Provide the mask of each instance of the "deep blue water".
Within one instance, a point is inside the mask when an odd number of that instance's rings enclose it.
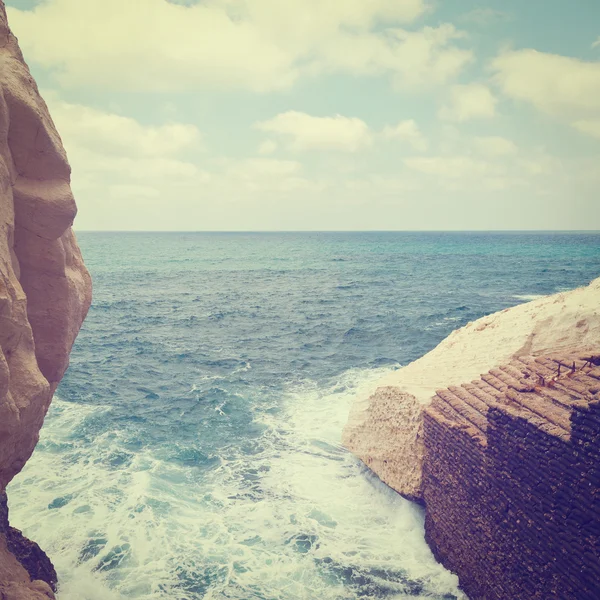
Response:
[[[458,233],[82,233],[77,236],[94,281],[94,302],[72,354],[71,366],[58,391],[32,460],[10,488],[12,519],[49,552],[59,571],[61,600],[158,599],[274,599],[460,598],[456,578],[436,563],[423,540],[422,510],[392,493],[338,445],[352,397],[386,373],[423,355],[454,329],[484,315],[541,295],[580,286],[600,275],[600,234]]]

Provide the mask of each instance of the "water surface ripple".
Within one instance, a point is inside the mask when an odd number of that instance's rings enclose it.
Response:
[[[71,365],[51,409],[34,456],[9,489],[13,523],[49,551],[61,579],[60,600],[163,599],[326,600],[426,598],[445,599],[461,598],[456,578],[435,562],[423,539],[422,510],[391,492],[338,445],[353,396],[381,376],[429,351],[452,330],[483,315],[538,296],[582,285],[600,274],[600,234],[354,233],[220,234],[82,233],[78,237],[95,285],[93,305],[72,354]]]

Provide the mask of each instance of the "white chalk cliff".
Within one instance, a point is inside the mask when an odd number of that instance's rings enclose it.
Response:
[[[376,390],[370,396],[356,398],[341,442],[391,487],[408,498],[420,500],[422,496],[421,482],[423,457],[422,420],[423,410],[429,405],[436,390],[478,379],[480,375],[499,365],[509,363],[512,358],[524,355],[540,355],[572,350],[592,350],[600,345],[600,277],[587,287],[542,298],[486,316],[453,332],[434,349],[422,357],[379,382]]]
[[[59,136],[7,22],[4,3],[0,0],[0,495],[4,496],[5,487],[21,469],[32,453],[54,392],[68,365],[70,350],[91,302],[91,282],[71,228],[77,209],[70,188],[70,168]],[[48,584],[33,578],[8,550],[20,543],[14,530],[9,534],[0,507],[0,598],[7,600],[45,599],[54,597]]]

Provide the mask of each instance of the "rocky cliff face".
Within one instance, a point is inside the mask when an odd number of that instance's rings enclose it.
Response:
[[[91,280],[82,260],[71,226],[76,213],[76,207],[70,188],[70,168],[59,136],[20,51],[16,39],[9,30],[4,5],[0,0],[0,495],[4,494],[7,483],[19,472],[33,451],[52,396],[68,365],[69,352],[91,302]],[[17,535],[0,522],[0,596],[6,600],[21,600],[53,597],[49,584],[34,579],[9,550],[15,551]],[[40,554],[33,562],[44,561]]]
[[[585,351],[600,347],[600,278],[593,281],[588,287],[546,297],[493,314],[473,322],[454,332],[429,353],[383,380],[372,395],[356,400],[343,434],[343,444],[357,456],[391,487],[408,498],[423,501],[423,416],[437,389],[470,381],[484,373],[519,356],[547,354],[551,352]]]

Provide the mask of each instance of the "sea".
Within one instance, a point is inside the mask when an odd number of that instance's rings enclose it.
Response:
[[[600,233],[507,233],[339,232],[283,233],[118,233],[80,232],[77,237],[94,282],[94,302],[71,354],[71,365],[54,398],[33,457],[8,488],[12,524],[39,543],[50,556],[60,576],[59,600],[270,600],[463,599],[456,576],[437,563],[424,540],[424,509],[398,496],[341,446],[341,434],[353,399],[375,385],[378,379],[430,351],[451,331],[482,316],[544,295],[582,286],[600,275]]]

